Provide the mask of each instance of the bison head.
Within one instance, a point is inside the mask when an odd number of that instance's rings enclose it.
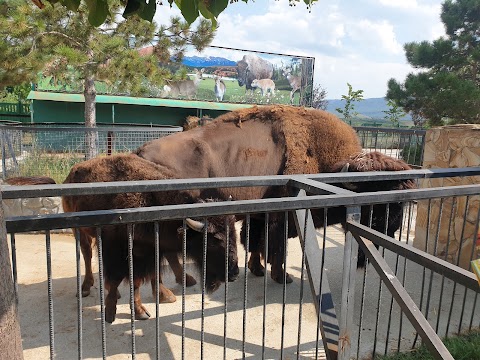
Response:
[[[238,85],[241,86],[247,85],[248,71],[248,65],[246,61],[242,60],[241,60],[237,62],[237,77]]]
[[[187,252],[201,269],[203,268],[204,250],[205,250],[204,241],[205,236],[207,240],[206,249],[206,288],[208,292],[213,292],[226,280],[225,273],[225,266],[228,258],[228,281],[233,281],[238,277],[239,273],[237,251],[237,235],[235,229],[235,216],[231,215],[212,217],[207,218],[206,222],[190,219],[186,219],[187,229]],[[183,236],[183,228],[178,228],[179,235]]]
[[[334,172],[354,172],[377,171],[392,171],[411,170],[412,168],[402,160],[396,159],[379,152],[362,152],[336,164],[333,169]],[[385,204],[376,204],[372,206],[362,206],[361,211],[361,223],[389,236],[394,238],[394,233],[401,228],[403,217],[403,210],[404,204],[400,202]],[[341,187],[360,193],[367,192],[386,191],[410,189],[415,188],[414,180],[389,180],[370,182],[370,181],[351,183],[342,183]],[[366,261],[364,253],[359,250],[357,266],[362,268]]]

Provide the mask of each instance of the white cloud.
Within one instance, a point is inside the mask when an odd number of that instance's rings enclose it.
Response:
[[[401,81],[412,69],[406,62],[403,49],[403,43],[414,41],[432,40],[444,35],[444,29],[439,17],[441,0],[360,0],[353,2],[334,0],[318,3],[308,12],[302,1],[296,7],[288,7],[288,0],[272,1],[231,3],[219,18],[219,27],[213,44],[226,47],[316,57],[315,80],[326,88],[329,98],[338,98],[346,92],[346,82],[351,83],[354,88],[363,89],[365,97],[383,97],[386,92],[387,81],[393,77]],[[164,24],[173,13],[179,13],[177,8],[163,12]],[[215,56],[215,49],[211,49],[207,54]],[[244,55],[238,51],[238,60]]]

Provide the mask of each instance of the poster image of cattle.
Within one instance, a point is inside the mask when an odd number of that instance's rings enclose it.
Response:
[[[263,104],[289,104],[307,106],[311,104],[315,58],[307,57],[251,51],[211,46],[199,53],[193,48],[188,48],[180,64],[173,61],[167,64],[158,63],[158,66],[163,68],[165,75],[163,81],[154,83],[146,79],[140,93],[129,91],[112,79],[97,76],[95,86],[98,94],[104,94],[145,97],[183,99],[217,102]],[[37,90],[79,93],[83,93],[83,82],[73,68],[61,77],[57,76],[54,68],[69,65],[52,63],[46,65],[46,70],[38,75]],[[154,46],[148,46],[137,50],[141,57],[154,54]]]
[[[313,81],[314,58],[279,54],[275,54],[212,46],[200,53],[193,50],[187,52],[180,68],[186,69],[189,79],[177,82],[172,82],[173,87],[167,82],[163,96],[174,98],[194,98],[198,100],[237,103],[277,104],[310,105]],[[179,93],[176,86],[183,83],[188,80],[189,89]]]

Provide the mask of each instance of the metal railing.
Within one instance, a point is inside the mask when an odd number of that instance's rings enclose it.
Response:
[[[58,182],[62,182],[70,169],[75,163],[85,160],[86,147],[85,142],[85,135],[92,132],[96,133],[96,146],[99,155],[109,155],[113,153],[130,152],[148,141],[177,132],[183,131],[181,127],[171,126],[158,127],[136,126],[102,126],[92,129],[86,128],[82,125],[75,126],[47,125],[42,126],[37,124],[33,126],[0,126],[0,136],[2,156],[1,170],[3,178],[15,176],[32,176],[41,174],[52,177]]]
[[[426,130],[420,129],[407,129],[389,128],[367,127],[354,127],[361,141],[363,148],[372,151],[379,151],[387,155],[398,159],[402,159],[410,165],[419,166],[423,165],[423,155],[424,151]]]
[[[11,237],[13,271],[18,294],[24,347],[35,350],[36,342],[27,337],[43,334],[42,346],[48,346],[50,357],[105,357],[110,354],[130,353],[133,358],[140,352],[165,358],[232,358],[269,358],[300,357],[303,353],[318,359],[324,351],[327,358],[347,359],[356,352],[357,357],[402,350],[418,345],[416,332],[437,358],[450,359],[438,337],[478,326],[480,321],[477,299],[480,290],[473,274],[411,247],[415,205],[417,201],[451,197],[473,199],[480,194],[480,185],[353,194],[327,184],[348,182],[480,175],[480,168],[463,169],[419,170],[400,172],[251,177],[247,178],[199,179],[109,183],[8,187],[2,188],[3,199],[48,196],[119,193],[233,187],[268,186],[288,186],[299,195],[284,198],[162,206],[13,218],[7,219],[7,230]],[[241,278],[233,283],[227,283],[206,300],[204,283],[194,292],[187,290],[183,279],[181,308],[146,304],[156,315],[156,322],[133,322],[124,317],[118,325],[106,326],[102,303],[104,289],[101,270],[98,283],[99,293],[92,298],[77,298],[77,320],[73,319],[70,308],[74,303],[74,279],[51,276],[57,272],[53,264],[60,259],[52,254],[53,243],[49,230],[61,228],[98,227],[105,225],[132,224],[228,214],[243,215],[248,229],[251,214],[272,212],[294,213],[295,223],[286,226],[297,226],[300,242],[284,239],[288,247],[285,265],[295,278],[293,284],[283,285],[251,277],[247,270],[247,253],[240,272]],[[48,306],[42,309],[22,306],[29,291],[28,280],[19,278],[26,264],[19,262],[19,231],[45,230],[47,287],[44,292]],[[404,202],[406,211],[403,224],[396,236],[396,241],[357,223],[361,206]],[[339,206],[347,207],[347,238],[333,227],[315,230],[308,209],[323,208],[328,210]],[[373,265],[366,267],[363,273],[354,269],[357,240]],[[44,314],[44,331],[24,324],[33,312]],[[70,296],[62,298],[55,291],[65,281],[71,284]],[[76,256],[77,271],[75,277],[80,292],[80,264],[79,245],[77,239]],[[64,344],[78,344],[77,354],[70,352]],[[363,239],[369,239],[382,248],[379,252]],[[128,312],[128,302],[127,298],[119,312]],[[35,302],[42,303],[42,292],[37,291]],[[307,277],[312,295],[304,292]],[[76,322],[77,334],[72,333],[72,325]],[[70,331],[64,331],[65,323],[70,324]],[[126,331],[132,341],[125,341]],[[130,299],[134,298],[131,284]],[[269,231],[267,217],[265,231]]]

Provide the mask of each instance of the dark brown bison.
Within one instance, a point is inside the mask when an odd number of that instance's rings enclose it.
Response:
[[[174,178],[172,171],[131,154],[96,158],[74,165],[64,183],[85,183],[119,181],[156,180]],[[207,242],[206,287],[208,293],[216,290],[225,279],[225,256],[227,233],[226,224],[229,228],[228,271],[229,280],[235,279],[239,274],[236,247],[235,216],[225,216],[221,217],[207,218]],[[89,211],[190,203],[197,201],[188,191],[168,191],[152,193],[130,193],[74,196],[64,196],[62,201],[65,212]],[[105,317],[107,322],[113,322],[115,318],[118,293],[118,287],[123,280],[128,280],[128,234],[126,225],[102,226],[102,245],[105,282],[107,293],[105,304]],[[135,318],[145,319],[150,316],[141,302],[139,287],[146,280],[152,281],[152,290],[155,289],[154,225],[150,223],[134,225],[133,251],[135,306]],[[176,221],[164,221],[159,223],[160,255],[168,260],[175,274],[177,281],[181,280],[182,270],[177,254],[182,252],[183,235],[182,228],[182,220]],[[187,218],[187,254],[201,269],[203,261],[203,229],[206,224]],[[87,291],[93,284],[93,277],[91,271],[91,245],[95,238],[96,228],[80,228],[82,249],[87,269],[82,291]],[[172,302],[176,299],[172,292],[163,285],[160,277],[159,295],[161,302]],[[27,184],[24,178],[8,180],[12,184]],[[35,178],[31,183],[40,183],[39,178]]]
[[[340,171],[348,160],[351,164],[349,171],[364,171],[368,169],[360,160],[362,150],[355,130],[332,114],[319,110],[277,105],[238,110],[222,115],[204,126],[149,142],[135,151],[137,155],[174,171],[179,178],[191,178],[237,176],[291,174],[309,174]],[[230,196],[235,200],[256,199],[289,195],[286,188],[255,187],[249,188],[211,189],[198,192],[196,196],[226,199]],[[270,218],[269,233],[273,239],[269,243],[269,261],[272,267],[271,277],[278,282],[283,282],[283,215],[272,214]],[[263,251],[263,243],[261,236],[264,222],[260,219],[251,226],[252,240],[249,249],[252,253],[249,262],[249,269],[258,276],[264,273],[259,259]],[[375,152],[369,158],[380,166],[371,167],[372,170],[391,170],[410,169],[405,163]],[[383,232],[382,224],[386,223],[385,212],[376,210],[374,226]],[[400,209],[389,212],[388,222],[391,227],[390,232],[400,224],[393,219],[401,216]],[[359,185],[358,191],[379,190],[380,186],[367,183]],[[409,182],[383,183],[391,189],[411,186]],[[336,222],[343,222],[345,209],[337,209]],[[290,237],[297,232],[291,227]],[[324,217],[317,213],[316,219]],[[316,225],[322,226],[317,220]]]

